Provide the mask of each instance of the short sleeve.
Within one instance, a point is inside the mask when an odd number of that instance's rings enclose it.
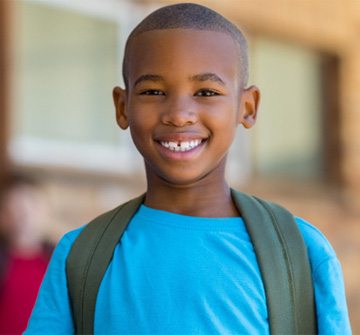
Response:
[[[24,334],[28,335],[45,334],[51,330],[51,334],[73,334],[74,330],[68,293],[66,275],[66,259],[69,252],[74,241],[79,234],[81,229],[79,229],[65,235],[60,241],[54,251],[42,284],[40,288],[39,293],[26,330]]]
[[[316,228],[304,220],[298,218],[296,219],[308,250],[312,272],[315,295],[318,326],[318,333],[321,335],[327,335],[338,334],[347,335],[351,334],[351,330],[345,292],[343,276],[341,266],[334,250],[329,242],[323,234]]]
[[[333,257],[323,261],[324,262],[318,265],[313,274],[315,294],[318,318],[318,328],[319,334],[327,335],[338,334],[346,335],[351,334],[350,321],[349,323],[348,311],[346,302],[344,285],[342,272],[340,264],[337,258]]]

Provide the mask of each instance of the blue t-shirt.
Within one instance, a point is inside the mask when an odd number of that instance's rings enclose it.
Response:
[[[186,216],[153,209],[142,205],[131,221],[115,250],[113,259],[103,279],[98,294],[95,313],[95,334],[208,334],[269,334],[269,329],[265,293],[253,247],[243,221],[240,217],[234,218],[203,218]],[[318,230],[301,219],[296,218],[309,252],[317,304],[319,334],[351,334],[340,265],[330,244]],[[56,248],[40,291],[26,334],[70,334],[74,333],[66,281],[65,266],[67,255],[81,228],[65,235]]]

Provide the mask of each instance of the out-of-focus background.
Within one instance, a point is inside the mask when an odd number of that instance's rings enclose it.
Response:
[[[263,93],[257,126],[248,132],[240,128],[229,158],[228,179],[233,187],[282,203],[296,214],[310,221],[324,232],[333,245],[343,265],[349,306],[354,334],[360,334],[360,270],[359,266],[360,230],[360,0],[229,0],[213,1],[197,1],[220,12],[244,29],[249,41],[251,84],[256,84]],[[84,224],[98,214],[145,190],[142,161],[133,146],[128,133],[117,129],[111,95],[114,85],[122,85],[121,66],[124,43],[128,34],[138,21],[155,8],[175,1],[74,0],[0,0],[0,172],[2,179],[14,172],[27,174],[40,180],[49,215],[40,228],[44,239],[55,243],[64,232]]]

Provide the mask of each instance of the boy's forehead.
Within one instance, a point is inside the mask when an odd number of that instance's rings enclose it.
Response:
[[[149,65],[146,63],[153,63],[170,62],[181,59],[188,58],[193,58],[194,62],[200,62],[199,58],[204,59],[218,59],[218,63],[231,63],[226,65],[232,66],[237,70],[239,57],[239,49],[238,45],[230,35],[222,32],[205,30],[185,29],[171,29],[153,30],[141,33],[134,37],[130,43],[128,52],[129,56],[129,75],[131,75],[131,68]]]

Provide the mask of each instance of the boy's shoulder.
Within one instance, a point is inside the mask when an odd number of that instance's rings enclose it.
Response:
[[[323,244],[321,245],[326,245],[330,246],[329,242],[328,241],[322,231],[313,224],[307,220],[301,217],[300,217],[295,216],[295,220],[304,238],[310,239],[310,241],[308,242]]]
[[[60,239],[54,251],[54,253],[61,254],[65,256],[70,252],[72,246],[81,233],[86,227],[89,224],[85,224],[75,229],[69,231],[64,234]]]
[[[316,267],[326,260],[337,259],[336,254],[332,246],[329,241],[321,231],[316,227],[312,224],[300,217],[296,217],[295,220],[303,238],[309,255],[310,261],[312,265],[313,271],[317,268]]]

